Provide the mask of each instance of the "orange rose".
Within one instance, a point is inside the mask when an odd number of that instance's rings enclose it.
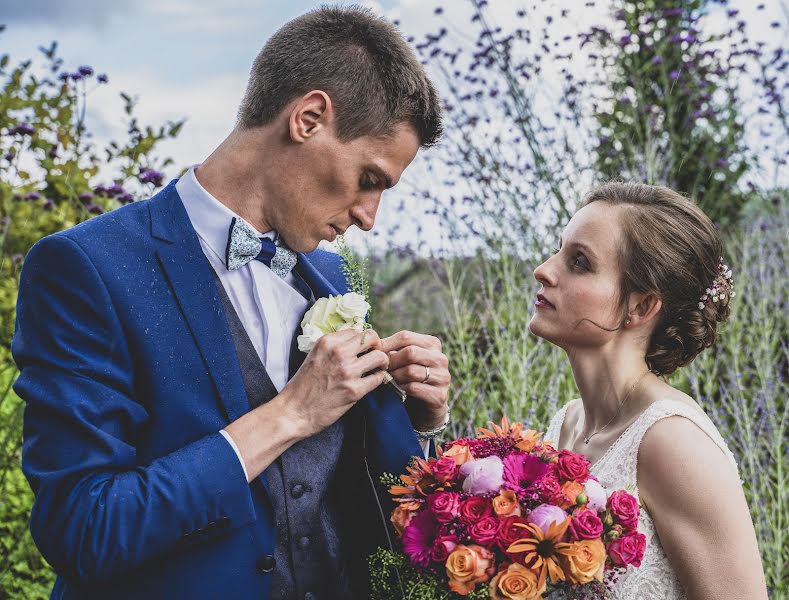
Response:
[[[537,574],[520,564],[514,562],[506,569],[498,573],[490,583],[490,599],[495,600],[542,600],[542,594],[545,590],[545,582],[540,589]]]
[[[455,461],[457,465],[462,465],[472,459],[473,457],[468,446],[457,444],[442,453],[442,457],[452,457]]]
[[[562,556],[561,560],[563,568],[570,582],[574,584],[586,584],[595,579],[602,583],[606,551],[605,546],[599,538],[592,540],[582,540],[572,543],[572,547],[576,552],[572,555]]]
[[[577,498],[579,494],[584,492],[584,486],[576,481],[569,481],[562,484],[561,489],[563,497],[559,505],[563,510],[573,506],[577,503]]]
[[[496,515],[501,518],[508,516],[521,516],[521,509],[515,492],[511,490],[501,490],[497,496],[492,501],[493,508]]]
[[[390,520],[394,528],[398,535],[402,536],[403,531],[407,527],[415,513],[413,510],[406,509],[402,506],[398,506],[393,511],[391,515]]]
[[[476,545],[458,545],[454,551],[450,554],[446,562],[446,568],[449,581],[449,586],[452,591],[465,596],[472,592],[477,584],[489,580],[495,567],[493,553],[486,548]]]

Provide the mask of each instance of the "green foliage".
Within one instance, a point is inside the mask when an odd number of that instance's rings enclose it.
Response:
[[[463,598],[471,600],[487,600],[489,596],[487,586],[481,585],[468,595],[464,596],[448,591],[447,584],[436,577],[426,575],[411,566],[402,554],[392,552],[388,550],[380,549],[369,558],[369,563],[371,578],[371,585],[370,596],[372,600],[459,600]]]
[[[342,259],[342,269],[347,281],[350,291],[357,293],[369,302],[371,297],[369,283],[367,276],[368,261],[366,257],[361,259],[358,258],[349,247],[343,235],[339,235],[336,241],[336,248]],[[370,309],[367,317],[369,323],[371,311]]]
[[[700,18],[716,4],[707,0],[619,0],[614,3],[616,22],[613,32],[599,27],[592,32],[599,54],[595,54],[600,77],[596,84],[604,84],[605,93],[596,100],[594,116],[597,122],[596,170],[604,178],[623,178],[667,186],[692,196],[715,222],[726,225],[734,223],[746,199],[738,184],[751,165],[744,137],[744,118],[738,88],[746,76],[740,66],[750,53],[744,28],[733,28],[720,34],[705,36],[700,30]]]
[[[125,126],[129,138],[122,142],[111,141],[101,152],[96,148],[85,122],[90,92],[107,81],[105,76],[95,76],[91,67],[83,66],[73,72],[65,71],[54,42],[49,48],[42,48],[42,60],[14,63],[6,53],[0,57],[0,132],[0,322],[0,506],[0,598],[27,600],[48,597],[55,575],[36,549],[28,530],[28,522],[33,496],[20,467],[20,457],[23,402],[10,390],[17,373],[10,352],[20,269],[26,252],[39,239],[131,201],[135,198],[148,196],[160,186],[163,175],[158,170],[170,164],[171,160],[157,160],[154,154],[159,143],[178,134],[183,122],[170,122],[156,128],[140,125],[134,115],[134,99],[121,93],[127,120]],[[112,176],[112,182],[95,186],[96,180]]]

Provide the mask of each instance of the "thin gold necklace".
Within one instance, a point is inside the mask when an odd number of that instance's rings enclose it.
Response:
[[[649,369],[641,375],[629,389],[624,398],[620,403],[614,416],[602,427],[589,435],[586,435],[585,430],[585,422],[584,425],[584,430],[582,433],[585,445],[588,445],[591,439],[596,435],[608,427],[618,416],[623,406],[627,401],[634,390],[646,375],[652,371]]]

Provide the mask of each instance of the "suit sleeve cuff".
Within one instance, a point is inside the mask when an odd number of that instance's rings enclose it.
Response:
[[[234,441],[228,432],[223,429],[218,432],[227,440],[227,441],[235,453],[242,468],[247,484],[250,481],[246,467],[242,457],[238,448]]]

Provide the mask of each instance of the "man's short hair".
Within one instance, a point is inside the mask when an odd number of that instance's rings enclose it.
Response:
[[[336,110],[338,138],[345,142],[364,136],[387,136],[400,123],[407,122],[413,125],[423,147],[432,146],[441,135],[441,108],[437,94],[417,57],[395,26],[366,8],[354,5],[339,7],[322,7],[300,16],[286,24],[271,37],[255,59],[238,115],[238,125],[245,130],[271,123],[292,100],[316,89],[327,92]]]

